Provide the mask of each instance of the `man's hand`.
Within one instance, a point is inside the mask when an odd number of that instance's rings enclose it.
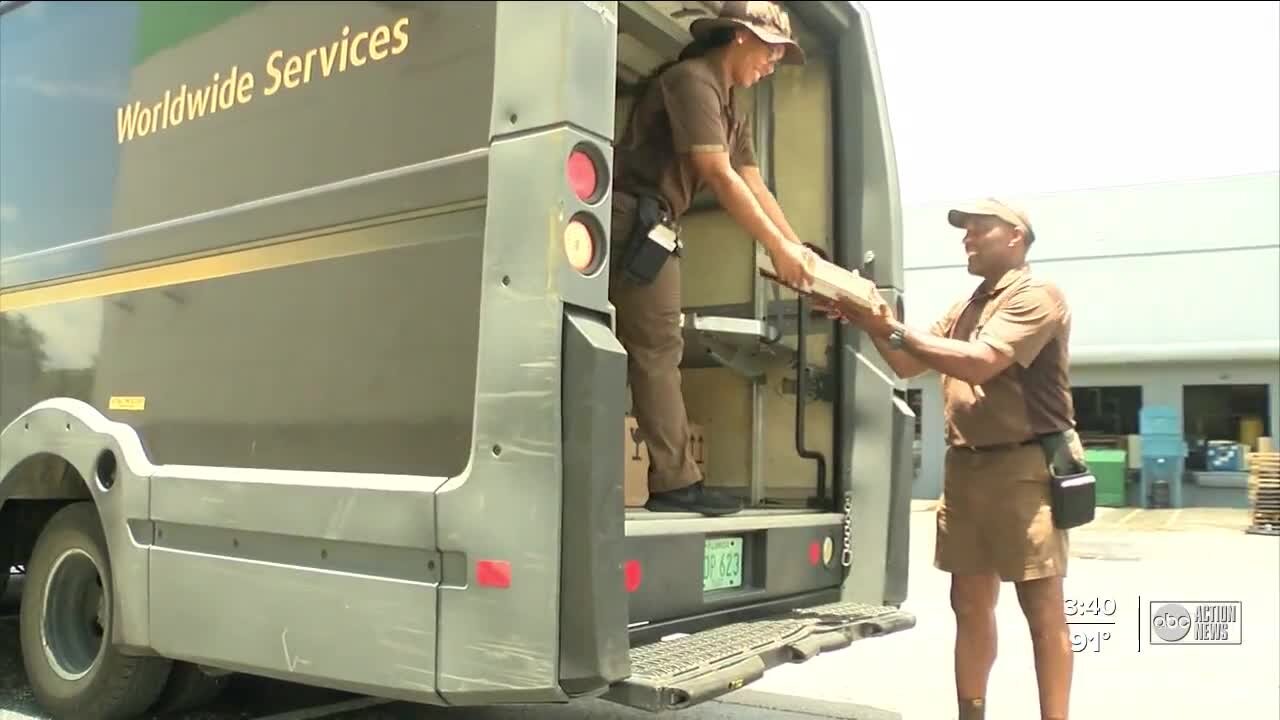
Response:
[[[830,319],[843,320],[874,335],[873,330],[883,330],[883,324],[894,317],[889,305],[877,291],[871,299],[875,307],[870,309],[846,296],[841,296],[834,301],[816,297],[813,301],[814,308],[825,313]],[[888,335],[893,329],[884,330],[884,336]]]
[[[888,338],[895,328],[894,318],[887,304],[882,302],[874,309],[870,309],[842,298],[841,314],[848,319],[849,323],[862,330],[874,338]]]
[[[886,340],[899,325],[890,306],[877,291],[873,299],[874,307],[870,309],[845,297],[840,298],[835,302],[815,298],[814,307],[826,313],[830,318],[844,321],[866,332],[871,338],[880,354],[900,378],[907,379],[921,375],[930,369],[925,363],[906,352],[891,348]]]

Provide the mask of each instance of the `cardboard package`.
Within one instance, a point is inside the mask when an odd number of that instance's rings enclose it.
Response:
[[[856,270],[846,269],[828,261],[811,250],[809,267],[813,277],[812,283],[806,288],[791,288],[805,295],[834,301],[846,297],[867,310],[875,310],[882,301],[874,282],[861,276]],[[778,282],[772,259],[767,252],[757,253],[758,269],[761,275]]]
[[[624,434],[624,494],[625,506],[629,508],[642,508],[649,498],[648,485],[649,455],[646,443],[639,438],[638,426],[634,417],[629,415],[625,417]],[[694,458],[705,476],[706,472],[705,462],[706,454],[704,429],[699,425],[690,423]]]

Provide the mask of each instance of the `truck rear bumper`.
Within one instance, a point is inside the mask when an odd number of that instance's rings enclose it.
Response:
[[[632,510],[626,513],[623,562],[628,604],[628,621],[634,645],[637,631],[650,626],[674,626],[685,632],[685,624],[696,618],[790,599],[789,608],[802,604],[795,599],[825,591],[837,591],[842,581],[843,516],[837,513],[748,509],[734,516],[710,518],[682,513],[654,513]],[[708,579],[706,567],[719,561],[715,547],[726,542],[737,547],[731,572]],[[824,599],[810,598],[804,604],[819,604]]]

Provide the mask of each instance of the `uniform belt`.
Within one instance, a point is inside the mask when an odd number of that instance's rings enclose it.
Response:
[[[978,446],[964,445],[956,445],[952,446],[954,449],[972,452],[993,452],[1011,450],[1031,445],[1039,444],[1039,439],[1034,437],[1022,441]]]

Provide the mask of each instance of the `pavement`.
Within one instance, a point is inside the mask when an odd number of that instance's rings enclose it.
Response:
[[[1114,613],[1087,618],[1114,625],[1072,624],[1073,639],[1080,649],[1074,656],[1071,717],[1098,720],[1141,718],[1196,720],[1211,717],[1280,718],[1280,538],[1247,534],[1248,511],[1218,508],[1161,509],[1100,508],[1096,522],[1071,532],[1071,558],[1064,593],[1079,606],[1114,607]],[[854,701],[913,720],[948,720],[955,717],[953,663],[954,620],[950,610],[948,576],[932,567],[935,517],[931,503],[916,503],[912,510],[910,594],[903,608],[918,615],[914,630],[860,643],[803,665],[778,668],[751,688],[830,701]],[[1012,586],[1003,585],[997,609],[998,651],[989,686],[986,720],[1032,720],[1040,717],[1031,641]],[[1153,645],[1146,622],[1152,601],[1219,601],[1240,602],[1239,645]]]
[[[1107,610],[1072,628],[1076,645],[1071,717],[1101,720],[1158,717],[1167,720],[1200,720],[1205,717],[1280,718],[1280,538],[1247,534],[1248,512],[1232,509],[1145,510],[1100,508],[1096,522],[1072,532],[1072,557],[1065,589],[1077,605]],[[954,624],[949,605],[947,576],[932,567],[934,516],[932,502],[915,502],[912,513],[910,590],[904,609],[917,614],[918,626],[905,632],[868,640],[803,664],[777,668],[749,688],[690,710],[657,716],[599,701],[585,701],[566,706],[449,709],[388,702],[240,676],[214,706],[170,720],[438,720],[464,717],[477,720],[632,720],[673,717],[688,720],[810,720],[821,717],[866,720],[947,720],[955,717],[952,648]],[[987,720],[1032,720],[1039,717],[1031,642],[1012,587],[1005,585],[998,604],[999,648],[989,687]],[[1147,613],[1169,601],[1239,602],[1239,645],[1153,645]],[[13,600],[21,582],[14,583],[0,609],[0,672],[0,720],[47,720],[30,697],[18,652]]]

